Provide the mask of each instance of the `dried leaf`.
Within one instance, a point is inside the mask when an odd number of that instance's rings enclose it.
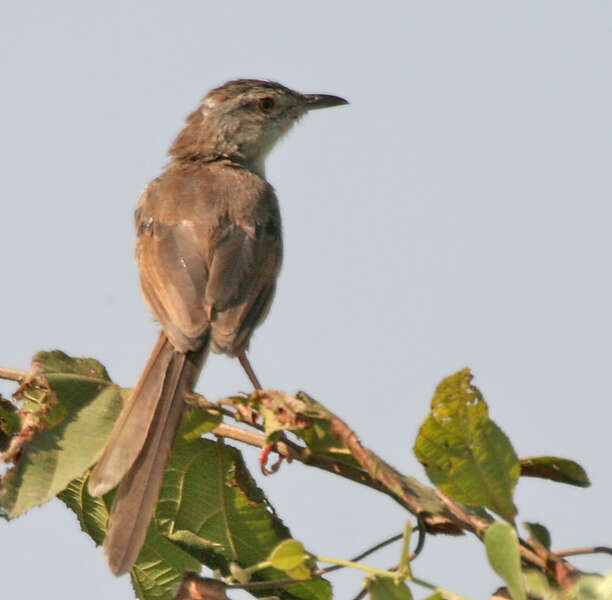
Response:
[[[581,487],[586,487],[590,486],[590,482],[584,469],[576,462],[568,459],[550,456],[544,456],[540,457],[532,457],[520,459],[521,476],[536,477],[555,481]]]

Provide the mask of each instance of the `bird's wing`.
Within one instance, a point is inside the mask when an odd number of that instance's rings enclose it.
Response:
[[[174,346],[183,351],[196,349],[202,337],[211,327],[213,348],[231,354],[241,351],[248,340],[249,334],[262,317],[271,297],[280,262],[280,234],[277,211],[265,210],[266,197],[241,198],[241,211],[232,211],[236,198],[226,205],[208,197],[212,191],[205,186],[174,186],[151,186],[141,200],[136,216],[138,235],[136,255],[140,271],[141,287],[148,304]],[[184,194],[194,194],[200,197],[194,199]],[[262,295],[270,298],[262,303]]]

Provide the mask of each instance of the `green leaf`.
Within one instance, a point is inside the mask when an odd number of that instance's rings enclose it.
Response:
[[[587,574],[581,576],[571,590],[569,595],[564,596],[564,600],[568,598],[571,600],[612,600],[612,574],[605,577],[599,575]]]
[[[191,555],[210,568],[228,573],[230,563],[234,562],[244,569],[263,562],[280,542],[292,537],[248,472],[238,450],[223,443],[203,439],[187,440],[179,437],[175,443],[160,493],[156,511],[157,524],[161,532]],[[288,585],[280,589],[268,590],[263,595],[276,595],[283,599],[323,600],[331,598],[330,584],[323,580],[312,580]],[[251,580],[268,580],[286,578],[283,572],[272,567],[254,572]]]
[[[21,420],[16,407],[13,403],[0,396],[0,431],[8,436],[14,435],[19,432],[21,425]]]
[[[308,580],[312,575],[312,568],[314,564],[314,560],[310,558],[310,561],[303,563],[291,569],[286,570],[287,575],[293,579],[300,580]]]
[[[82,530],[90,536],[98,545],[102,544],[106,533],[106,529],[109,515],[109,507],[111,503],[106,501],[106,498],[111,498],[114,492],[106,497],[102,498],[90,496],[87,490],[87,477],[82,477],[72,481],[58,496],[77,516]]]
[[[185,410],[182,419],[179,435],[189,440],[197,439],[206,433],[212,430],[219,425],[222,419],[221,411],[213,408],[190,406],[188,405]]]
[[[269,555],[268,560],[274,568],[281,570],[294,579],[303,580],[310,578],[315,561],[313,557],[304,548],[299,540],[289,539],[280,543]]]
[[[251,571],[243,568],[235,562],[231,562],[229,566],[229,570],[233,578],[239,583],[244,585],[249,582],[251,578]]]
[[[38,379],[43,382],[54,397],[51,413],[42,408],[41,415],[49,421],[47,429],[39,433],[24,445],[22,454],[16,465],[8,471],[2,483],[2,493],[0,503],[10,518],[14,517],[48,500],[67,487],[72,480],[80,477],[99,455],[122,406],[122,395],[128,395],[129,391],[121,390],[109,380],[104,367],[92,359],[72,359],[63,353],[57,351],[37,354],[33,362],[39,374]],[[35,393],[29,396],[32,400],[38,395],[41,388],[36,388]]]
[[[137,561],[131,571],[132,583],[137,596],[142,600],[172,600],[174,596],[174,588],[181,582],[186,571],[192,571],[199,572],[201,567],[199,561],[181,548],[161,535],[155,526],[149,526],[146,539]]]
[[[524,525],[528,532],[531,540],[533,540],[541,545],[550,551],[551,539],[550,534],[546,527],[540,524],[531,522],[525,522]]]
[[[282,542],[273,549],[268,558],[273,567],[285,571],[292,569],[310,560],[311,555],[306,552],[301,542],[294,539],[287,539]]]
[[[437,592],[432,595],[431,595],[424,599],[425,600],[446,600],[444,596],[441,593]]]
[[[531,597],[538,598],[543,598],[547,600],[554,600],[560,597],[560,593],[552,588],[546,576],[542,572],[535,569],[529,569],[524,571],[524,576],[526,588]]]
[[[472,505],[487,507],[511,522],[516,514],[512,499],[515,485],[519,475],[519,462],[510,442],[501,429],[489,418],[487,406],[479,390],[471,384],[472,375],[469,370],[465,369],[443,380],[436,389],[431,405],[431,411],[419,430],[414,450],[419,461],[423,464],[430,479],[437,487],[454,499]]]
[[[544,456],[540,457],[531,457],[520,459],[521,476],[536,477],[555,481],[581,487],[586,487],[590,486],[590,481],[584,469],[577,462],[567,459],[550,456]]]
[[[485,545],[488,559],[495,572],[505,581],[513,600],[527,600],[521,566],[518,536],[515,529],[510,524],[502,522],[495,522],[487,531],[485,535]]]
[[[367,587],[371,600],[412,600],[412,595],[409,588],[402,582],[396,583],[393,579],[385,577],[371,577],[367,583]]]
[[[21,422],[21,418],[17,411],[17,407],[11,402],[7,400],[0,395],[0,452],[3,452],[8,446],[12,436],[16,435],[20,430],[22,426]]]
[[[183,578],[185,571],[200,571],[201,566],[198,560],[191,556],[176,544],[163,537],[158,530],[154,520],[149,527],[143,548],[131,572],[132,584],[137,595],[142,600],[172,600],[174,596],[174,588]],[[71,482],[67,488],[57,496],[76,514],[83,531],[92,537],[97,544],[101,544],[104,538],[114,491],[100,498],[90,496],[87,491],[87,479],[83,477]]]
[[[231,560],[245,567],[260,563],[289,533],[250,476],[237,449],[198,437],[218,424],[218,411],[187,411],[171,456],[153,521],[149,527],[145,543],[132,571],[132,580],[138,598],[149,599],[173,599],[173,586],[181,580],[186,569],[200,571],[201,564],[228,572]],[[104,538],[113,491],[101,499],[90,497],[86,489],[86,470],[99,456],[122,406],[122,399],[131,392],[121,389],[110,381],[103,366],[90,359],[73,359],[61,352],[39,353],[35,358],[33,374],[21,392],[33,425],[31,436],[22,445],[16,464],[3,479],[2,505],[12,517],[57,494],[76,513],[82,529],[99,544]],[[327,600],[331,598],[331,588],[328,582],[320,580],[300,581],[276,590],[254,593],[258,595],[276,594],[281,600]],[[282,572],[269,568],[255,573],[254,579],[264,580],[286,578]],[[304,576],[299,564],[296,571],[295,576]]]

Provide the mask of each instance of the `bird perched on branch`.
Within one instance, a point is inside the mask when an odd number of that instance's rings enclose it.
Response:
[[[110,569],[118,575],[130,570],[142,547],[180,420],[186,395],[192,392],[209,349],[239,358],[255,388],[261,388],[245,354],[253,329],[265,318],[271,304],[282,257],[281,222],[277,198],[271,185],[265,180],[264,161],[269,151],[300,117],[310,110],[346,104],[345,99],[326,94],[301,94],[274,82],[245,79],[231,81],[209,92],[191,115],[169,150],[171,159],[163,173],[146,187],[134,215],[137,232],[136,254],[143,298],[163,328],[145,369],[117,421],[102,454],[89,479],[88,487],[91,494],[100,496],[119,484],[104,545]]]

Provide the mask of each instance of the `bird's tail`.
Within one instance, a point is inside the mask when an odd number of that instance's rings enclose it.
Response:
[[[166,466],[182,414],[185,396],[193,390],[208,350],[208,339],[199,351],[185,353],[177,352],[162,332],[140,379],[117,421],[100,459],[90,475],[88,486],[89,492],[95,496],[100,496],[120,483],[113,506],[104,545],[107,561],[113,573],[117,575],[128,572],[137,558],[145,538],[148,525],[158,496]]]

